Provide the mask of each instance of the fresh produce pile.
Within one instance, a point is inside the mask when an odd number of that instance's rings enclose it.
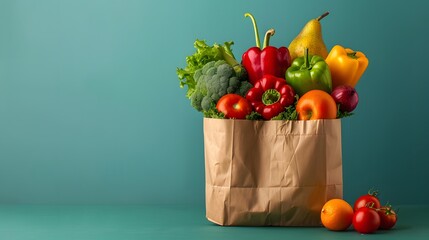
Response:
[[[186,57],[186,67],[176,69],[180,82],[180,87],[188,87],[186,95],[195,109],[203,113],[204,117],[213,118],[227,118],[257,120],[298,120],[331,119],[340,118],[352,115],[358,103],[358,96],[355,87],[368,65],[368,60],[363,53],[336,45],[328,52],[322,37],[320,20],[329,15],[326,13],[315,19],[310,20],[295,39],[290,43],[288,48],[283,46],[278,48],[269,45],[270,38],[276,33],[273,28],[266,32],[262,48],[260,42],[258,29],[255,19],[250,13],[246,13],[244,17],[249,17],[253,24],[256,42],[256,46],[251,47],[243,54],[240,63],[232,53],[232,41],[221,44],[208,45],[204,40],[196,40],[194,44],[196,51],[193,55]]]
[[[385,206],[381,206],[379,198],[377,197],[378,191],[370,191],[366,194],[361,196],[355,201],[353,208],[345,201],[341,199],[332,199],[325,203],[321,211],[321,220],[323,225],[328,229],[334,231],[342,231],[348,229],[352,224],[355,231],[365,234],[373,233],[379,230],[388,230],[394,227],[397,221],[397,211],[394,210],[391,205],[387,203]]]
[[[300,120],[333,119],[351,116],[359,101],[355,87],[368,66],[368,60],[362,52],[336,45],[328,52],[322,37],[322,30],[320,21],[330,13],[325,13],[315,19],[311,19],[291,43],[286,47],[282,46],[278,48],[270,45],[270,39],[275,33],[274,29],[270,29],[266,32],[262,47],[260,42],[258,29],[255,18],[249,13],[245,13],[245,17],[249,17],[253,25],[256,42],[255,46],[249,48],[242,55],[241,61],[237,60],[232,51],[232,41],[221,44],[208,45],[204,40],[196,40],[194,44],[196,52],[186,58],[187,67],[177,69],[181,87],[188,87],[186,96],[190,99],[192,106],[208,118],[260,120]],[[332,199],[326,202],[320,213],[322,223],[328,230],[339,231],[346,230],[352,225],[357,232],[364,233],[371,233],[381,229],[390,229],[396,224],[397,215],[390,205],[382,206],[374,191],[357,199],[353,209],[344,199]]]

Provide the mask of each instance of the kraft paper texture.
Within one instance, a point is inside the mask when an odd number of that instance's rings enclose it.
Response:
[[[341,123],[340,119],[330,120],[286,121],[261,121],[218,119],[204,118],[204,136],[206,191],[206,216],[208,220],[220,225],[263,226],[320,226],[320,212],[325,202],[333,198],[342,198],[342,163],[341,140]]]

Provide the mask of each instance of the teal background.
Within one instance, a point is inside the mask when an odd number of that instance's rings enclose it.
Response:
[[[271,45],[277,46],[288,45],[307,21],[327,11],[331,14],[322,21],[324,39],[328,48],[340,44],[364,52],[371,61],[357,88],[361,99],[354,116],[343,120],[343,165],[345,199],[350,202],[373,186],[382,191],[381,198],[394,204],[429,204],[426,175],[429,167],[427,153],[428,119],[427,94],[428,83],[426,60],[429,35],[427,28],[429,4],[423,1],[305,1],[209,1],[193,0],[181,1],[93,0],[89,1],[43,0],[38,1],[0,0],[0,203],[94,204],[141,203],[204,203],[204,172],[202,126],[202,115],[192,109],[185,95],[185,89],[181,89],[174,69],[185,66],[185,57],[194,52],[193,43],[196,38],[205,39],[210,43],[234,40],[234,52],[238,59],[246,49],[254,45],[254,36],[250,21],[242,15],[251,11],[257,19],[261,34],[271,27],[276,28],[276,34],[271,40]]]

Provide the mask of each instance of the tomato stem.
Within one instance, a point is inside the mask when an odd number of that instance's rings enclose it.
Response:
[[[365,208],[366,207],[373,209],[374,209],[374,202],[369,202],[365,204]]]
[[[373,186],[372,188],[368,190],[368,195],[370,195],[376,197],[377,197],[377,196],[379,193],[379,191],[374,189]]]

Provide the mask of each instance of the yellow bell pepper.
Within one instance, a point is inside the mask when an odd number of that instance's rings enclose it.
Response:
[[[364,73],[368,65],[368,60],[362,52],[354,51],[351,49],[337,45],[333,47],[325,60],[328,65],[331,72],[332,82],[332,87],[334,88],[341,85],[347,85],[355,87],[363,73]]]

